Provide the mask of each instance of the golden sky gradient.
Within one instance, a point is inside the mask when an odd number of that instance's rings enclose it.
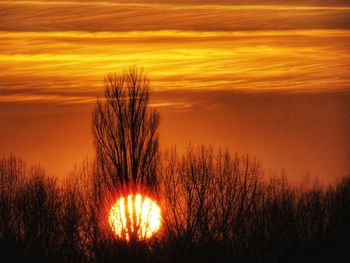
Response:
[[[262,1],[225,1],[182,1],[6,1],[0,1],[0,154],[14,152],[33,162],[40,162],[53,174],[63,176],[85,157],[93,154],[90,130],[90,113],[97,96],[101,94],[104,75],[134,65],[143,66],[149,74],[154,92],[152,106],[158,107],[162,113],[161,140],[164,147],[176,143],[181,149],[190,141],[228,147],[235,151],[255,155],[267,167],[277,171],[284,169],[294,177],[302,177],[308,172],[328,180],[349,172],[350,124],[350,6],[346,6],[346,1],[339,1],[332,5],[325,1],[284,1],[282,6],[278,1],[270,1],[268,6]]]

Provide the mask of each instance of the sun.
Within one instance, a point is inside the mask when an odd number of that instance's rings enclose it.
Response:
[[[113,205],[110,210],[108,218],[109,224],[112,230],[117,237],[130,241],[131,239],[136,240],[144,240],[150,238],[159,230],[161,223],[161,210],[155,201],[146,196],[139,194],[129,194],[128,196],[119,198]]]

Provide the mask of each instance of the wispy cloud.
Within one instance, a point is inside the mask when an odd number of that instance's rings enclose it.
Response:
[[[350,7],[338,6],[301,6],[279,5],[236,5],[207,3],[203,4],[163,3],[128,3],[91,1],[87,2],[61,1],[1,1],[0,5],[1,11],[0,30],[7,31],[109,31],[171,30],[222,31],[272,29],[320,29],[349,28],[350,22]]]
[[[139,1],[134,3],[115,1],[1,1],[0,6],[0,82],[0,101],[45,100],[68,102],[91,102],[101,92],[104,75],[132,65],[144,66],[149,71],[153,88],[157,91],[168,90],[243,90],[247,92],[270,91],[308,92],[349,89],[350,48],[348,44],[350,37],[350,8],[345,6],[267,5],[248,5],[219,4],[214,1]],[[163,106],[173,102],[165,101]]]
[[[350,48],[347,44],[350,39],[349,30],[276,30],[270,31],[262,30],[257,31],[223,32],[173,31],[122,32],[102,32],[98,33],[80,32],[2,32],[0,38],[1,95],[3,100],[10,96],[20,99],[19,94],[42,96],[56,100],[73,97],[88,101],[96,96],[102,88],[104,75],[135,64],[145,66],[149,73],[154,90],[205,90],[288,91],[342,90],[349,88]]]

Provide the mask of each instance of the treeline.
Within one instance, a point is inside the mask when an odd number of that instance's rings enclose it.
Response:
[[[96,164],[87,162],[72,172],[65,182],[58,182],[55,178],[49,177],[41,167],[27,167],[24,161],[20,158],[12,156],[3,157],[0,161],[0,262],[261,262],[332,261],[348,256],[350,240],[350,176],[327,188],[313,185],[291,186],[285,178],[277,177],[273,178],[266,175],[260,163],[248,156],[231,155],[227,152],[216,152],[210,147],[203,146],[197,147],[190,146],[185,154],[179,154],[173,149],[158,156],[157,176],[159,180],[159,186],[152,196],[161,204],[163,219],[161,230],[154,238],[131,245],[124,241],[116,238],[108,227],[104,211],[105,203],[99,182],[100,172]]]

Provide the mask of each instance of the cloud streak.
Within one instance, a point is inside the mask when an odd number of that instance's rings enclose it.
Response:
[[[275,5],[233,5],[205,4],[159,3],[129,3],[107,2],[47,2],[43,1],[9,2],[0,2],[1,18],[0,31],[91,31],[96,32],[101,31],[129,31],[182,30],[215,31],[257,30],[266,29],[332,29],[349,28],[350,22],[350,8],[345,6],[297,6]]]
[[[73,97],[82,97],[82,101],[92,101],[101,89],[104,75],[109,72],[114,72],[135,64],[145,66],[150,73],[153,89],[158,90],[241,90],[246,92],[267,91],[311,92],[316,91],[343,90],[349,88],[350,48],[347,44],[350,39],[349,30],[262,30],[258,31],[223,32],[173,31],[113,32],[92,33],[88,32],[2,32],[0,39],[1,98],[3,102],[8,97],[21,99],[24,94],[35,97],[42,96],[57,100]]]
[[[267,91],[285,91],[292,92],[339,91],[349,88],[350,48],[348,44],[350,39],[350,7],[343,6],[272,5],[252,5],[219,4],[214,1],[166,1],[143,2],[91,1],[1,1],[0,6],[0,78],[1,82],[0,101],[43,100],[92,102],[101,90],[104,75],[132,65],[144,66],[149,71],[154,90],[242,90],[246,92]]]

